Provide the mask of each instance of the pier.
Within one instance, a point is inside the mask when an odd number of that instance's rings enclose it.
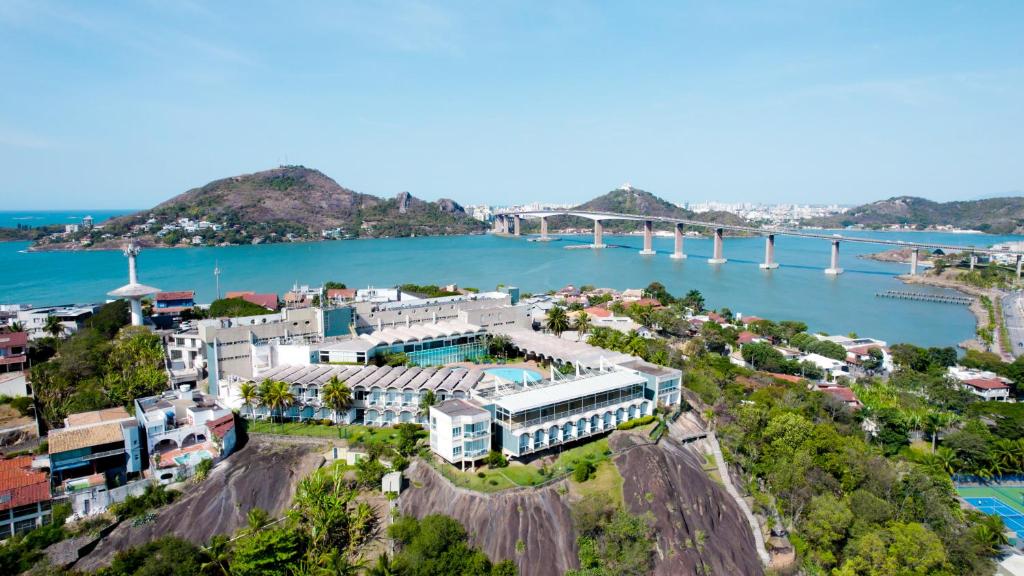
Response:
[[[914,292],[895,290],[888,290],[888,291],[877,293],[876,297],[933,302],[962,305],[970,305],[975,299],[965,296],[954,296],[937,294]]]

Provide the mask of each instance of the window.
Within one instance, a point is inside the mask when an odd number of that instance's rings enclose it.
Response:
[[[462,432],[462,431],[461,427],[454,427],[452,431],[453,431],[453,438],[457,438],[461,436]]]
[[[462,452],[462,448],[461,446],[457,446],[453,448],[453,456],[460,456]]]

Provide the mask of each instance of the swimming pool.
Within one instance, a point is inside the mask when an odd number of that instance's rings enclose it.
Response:
[[[534,370],[521,368],[491,368],[484,370],[484,372],[502,379],[521,384],[525,382],[537,382],[542,379],[542,375],[538,372]]]
[[[188,464],[193,466],[197,465],[202,461],[208,459],[212,459],[212,454],[206,450],[198,450],[198,451],[186,453],[173,458],[178,465],[184,465]]]

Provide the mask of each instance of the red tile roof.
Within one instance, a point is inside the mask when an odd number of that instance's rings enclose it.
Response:
[[[588,316],[594,317],[605,318],[610,317],[614,314],[611,311],[605,308],[595,306],[584,309]]]
[[[233,414],[229,414],[207,422],[206,425],[210,432],[219,438],[223,438],[235,426]]]
[[[852,389],[844,387],[833,386],[829,387],[821,388],[821,391],[829,394],[847,403],[860,403]]]
[[[738,334],[737,340],[739,344],[744,344],[751,343],[755,341],[758,337],[757,335],[751,332],[747,331],[743,331]]]
[[[356,293],[356,289],[350,289],[346,288],[340,289],[334,288],[336,289],[327,289],[327,297],[331,299],[350,299],[355,297]]]
[[[252,291],[228,291],[224,297],[228,299],[235,298],[241,298],[247,295],[252,295],[256,293]]]
[[[0,511],[48,500],[51,498],[47,473],[43,471],[36,471],[31,468],[32,456],[23,456],[6,460],[0,460]]]
[[[798,383],[804,380],[803,378],[799,376],[779,373],[767,373],[774,378],[785,381],[794,383]]]
[[[278,301],[278,296],[275,294],[261,294],[249,293],[241,296],[242,299],[254,304],[261,306],[270,310],[277,310],[279,306]]]
[[[153,315],[157,315],[178,314],[186,310],[191,310],[191,307],[183,306],[168,306],[164,307],[155,307],[151,310]]]
[[[651,298],[641,298],[633,303],[639,306],[646,306],[654,308],[659,308],[663,306],[657,299]]]
[[[992,390],[997,389],[1008,389],[1009,387],[1007,384],[996,378],[978,378],[976,379],[972,379],[964,380],[963,383],[978,389]]]
[[[194,298],[194,291],[169,291],[167,292],[160,292],[156,294],[155,299],[156,301],[167,300],[190,300]]]
[[[883,347],[875,344],[869,344],[865,345],[848,348],[847,352],[855,354],[861,356],[868,355],[871,349],[876,349],[883,350]]]
[[[759,321],[763,320],[762,318],[755,316],[750,315],[752,316],[745,316],[740,320],[744,324],[748,324]]]
[[[16,332],[6,331],[10,329],[4,329],[4,331],[0,331],[0,348],[5,348],[23,346],[27,345],[28,335],[26,332]]]

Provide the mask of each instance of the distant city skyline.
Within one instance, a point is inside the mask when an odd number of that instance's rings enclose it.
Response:
[[[580,203],[627,182],[673,202],[859,204],[901,194],[943,201],[1003,196],[1024,190],[1017,152],[1024,148],[1024,67],[1018,57],[1024,50],[1024,3],[970,4],[921,2],[795,3],[784,5],[653,2],[631,7],[582,2],[440,3],[418,1],[315,3],[196,2],[92,4],[45,0],[0,2],[0,70],[9,89],[0,92],[0,193],[8,210],[147,208],[212,180],[294,163],[316,168],[355,191],[387,197],[406,190],[423,199],[451,198],[463,204]]]

